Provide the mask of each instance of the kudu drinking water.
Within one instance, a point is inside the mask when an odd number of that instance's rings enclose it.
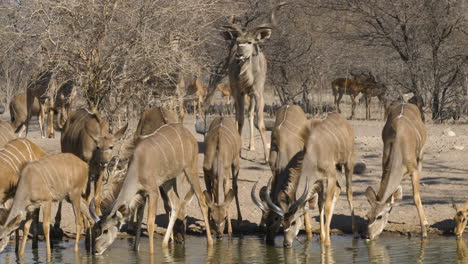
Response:
[[[354,217],[353,197],[352,186],[352,180],[354,165],[354,133],[351,125],[339,113],[330,113],[323,119],[314,119],[307,123],[302,132],[302,134],[305,144],[305,151],[302,163],[301,177],[309,182],[314,182],[310,196],[309,205],[317,198],[320,215],[320,235],[321,243],[328,245],[330,242],[330,226],[336,201],[340,193],[341,189],[340,183],[344,182],[338,176],[337,170],[341,171],[344,166],[346,184],[347,198],[351,213],[351,220],[352,230],[355,236],[357,236],[357,230]],[[303,208],[304,204],[300,204],[298,208]],[[316,192],[317,196],[313,195]]]
[[[422,167],[424,146],[426,139],[426,128],[421,118],[421,114],[417,106],[412,104],[397,104],[390,108],[387,120],[382,132],[382,138],[384,144],[382,166],[382,177],[379,190],[377,194],[370,185],[366,190],[366,195],[371,207],[368,214],[367,238],[372,240],[380,234],[387,224],[390,212],[396,201],[402,199],[402,192],[401,181],[406,178],[411,178],[413,189],[413,197],[418,213],[420,221],[422,237],[426,237],[427,233],[426,229],[427,221],[423,209],[420,196],[419,186],[420,175]]]
[[[2,148],[0,150],[0,203],[3,204],[8,200],[13,198],[16,191],[21,169],[29,162],[40,159],[48,154],[42,150],[42,149],[27,139],[22,138],[20,139],[15,139],[11,141]],[[38,209],[35,213],[35,222],[36,228],[38,221]],[[23,235],[23,240],[29,232],[29,228],[25,228]],[[37,244],[37,227],[34,236],[34,241],[33,245]],[[16,240],[18,241],[19,237],[17,231]],[[4,222],[0,222],[0,224],[4,224]],[[7,210],[11,208],[4,208]]]
[[[0,120],[0,148],[7,144],[10,140],[14,139],[16,136],[14,133],[12,126],[8,123]]]
[[[247,95],[252,99],[249,108],[250,132],[250,137],[249,146],[250,150],[254,150],[254,109],[258,119],[258,125],[264,148],[264,156],[266,161],[268,161],[268,151],[267,140],[264,122],[264,87],[267,69],[267,62],[264,54],[261,50],[259,45],[270,38],[272,30],[276,24],[275,17],[275,12],[283,3],[274,7],[271,14],[271,22],[246,30],[231,22],[228,26],[224,26],[227,30],[222,33],[226,40],[232,41],[230,46],[229,77],[231,91],[235,101],[236,117],[239,133],[241,135],[244,123],[244,107],[245,105],[244,96]]]
[[[94,200],[97,213],[100,214],[100,196],[103,178],[103,173],[112,157],[114,144],[123,136],[127,128],[127,124],[113,135],[109,131],[109,125],[107,121],[101,117],[99,113],[95,112],[91,112],[86,109],[78,109],[70,115],[66,123],[61,136],[61,149],[63,153],[73,153],[85,162],[89,164],[90,174],[94,183]],[[60,206],[57,214],[55,227],[58,228],[60,223]],[[89,181],[87,193],[91,193],[91,183]]]
[[[305,202],[300,199],[296,201],[296,193],[298,188],[301,165],[300,161],[303,157],[304,143],[300,133],[307,120],[304,112],[298,105],[287,105],[281,107],[277,114],[274,128],[272,134],[269,164],[273,175],[271,181],[271,189],[269,197],[266,197],[266,186],[261,189],[260,194],[261,202],[255,196],[256,183],[252,188],[251,196],[254,202],[262,211],[262,221],[266,226],[266,238],[268,242],[273,242],[276,235],[282,225],[284,229],[284,246],[291,246],[293,240],[297,235],[302,225],[300,217],[292,224],[291,218],[297,213],[304,214],[304,223],[308,238],[312,237],[309,215],[297,206],[300,203]],[[303,200],[307,195],[307,190],[304,195]]]
[[[210,211],[211,226],[218,238],[222,238],[226,220],[228,224],[228,234],[232,237],[232,226],[229,205],[235,196],[238,219],[238,226],[242,220],[239,202],[237,184],[240,162],[241,139],[233,119],[226,117],[218,117],[212,121],[204,142],[205,154],[203,165],[205,180],[207,191],[204,192]],[[229,188],[229,175],[232,175],[232,189]],[[223,193],[224,201],[220,202]]]
[[[452,201],[453,208],[457,211],[454,217],[455,225],[455,227],[454,232],[458,239],[462,236],[467,224],[468,216],[468,201],[466,201],[463,205],[459,205]]]
[[[127,176],[120,192],[109,213],[105,214],[95,227],[96,239],[93,252],[101,255],[114,241],[122,224],[127,221],[132,212],[139,207],[137,236],[139,235],[143,216],[143,209],[147,199],[148,207],[148,229],[150,253],[154,252],[153,236],[157,204],[160,194],[159,188],[162,187],[167,195],[171,205],[172,211],[167,230],[163,242],[163,246],[167,246],[178,212],[181,206],[177,205],[178,198],[174,191],[173,186],[177,177],[184,173],[191,186],[197,198],[202,211],[206,228],[207,241],[210,246],[213,242],[208,219],[208,208],[200,186],[198,175],[198,147],[196,139],[182,124],[166,124],[150,135],[141,140],[136,146],[128,170]],[[135,245],[139,244],[135,240]]]
[[[162,126],[166,124],[173,123],[179,123],[179,118],[176,112],[165,108],[160,107],[156,107],[144,111],[140,119],[135,132],[134,139],[134,144],[136,144],[145,136],[149,135],[153,133]],[[183,208],[180,208],[178,216],[175,224],[173,230],[173,235],[176,242],[184,242],[186,219],[186,210],[185,206],[186,206],[190,199],[186,200],[179,199],[178,204],[182,205]],[[161,195],[163,199],[164,203],[164,208],[169,216],[172,210],[168,197],[163,188],[160,188]],[[174,188],[176,194],[178,197],[177,183],[175,183]]]
[[[66,199],[72,204],[75,214],[76,234],[76,238],[74,250],[78,252],[78,245],[82,229],[83,220],[81,213],[82,195],[85,190],[88,179],[88,165],[73,154],[64,153],[45,156],[39,160],[28,163],[22,170],[14,198],[13,203],[6,220],[4,226],[0,227],[0,240],[3,248],[6,244],[10,233],[19,227],[21,220],[26,219],[24,226],[25,231],[23,237],[20,249],[19,254],[23,256],[27,235],[26,231],[30,228],[32,217],[32,212],[41,207],[43,212],[43,228],[46,241],[47,251],[47,256],[51,255],[49,232],[52,202],[59,201]],[[90,214],[84,214],[89,218]],[[86,211],[88,208],[82,208]]]

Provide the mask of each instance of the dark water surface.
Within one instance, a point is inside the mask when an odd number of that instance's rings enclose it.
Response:
[[[360,239],[356,240],[349,236],[333,236],[331,247],[321,247],[316,238],[310,242],[304,242],[304,237],[300,237],[291,249],[283,249],[282,244],[282,236],[277,237],[277,246],[266,245],[260,238],[253,236],[215,241],[213,248],[207,248],[204,237],[198,237],[188,236],[185,245],[170,245],[166,250],[160,247],[162,239],[155,239],[156,248],[154,256],[148,253],[148,239],[142,238],[139,253],[130,250],[133,239],[119,239],[115,241],[112,247],[101,256],[88,255],[84,248],[80,248],[78,254],[73,253],[73,241],[57,243],[52,252],[51,263],[187,263],[439,263],[468,263],[468,248],[466,240],[458,240],[453,237],[434,236],[422,242],[419,238],[385,236],[371,242]],[[18,259],[14,251],[14,243],[10,243],[8,247],[0,256],[0,263],[47,263],[45,248],[45,243],[41,242],[37,250],[31,250],[31,243],[28,243],[24,259]]]

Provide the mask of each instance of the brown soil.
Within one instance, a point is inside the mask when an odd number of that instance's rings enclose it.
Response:
[[[467,199],[467,184],[465,179],[468,175],[468,126],[464,124],[436,124],[428,123],[427,127],[428,131],[428,139],[426,143],[425,157],[421,183],[421,195],[424,208],[429,224],[429,232],[435,234],[450,233],[454,226],[453,218],[454,212],[451,202],[452,197],[456,202],[461,202]],[[383,121],[367,121],[360,120],[351,122],[355,130],[356,138],[356,162],[364,162],[367,166],[366,173],[353,177],[354,202],[357,219],[362,231],[365,227],[365,218],[369,205],[364,194],[365,189],[370,185],[377,191],[380,183],[382,150],[381,131],[384,125]],[[239,189],[241,207],[243,219],[240,230],[244,234],[259,231],[257,226],[262,212],[252,202],[250,198],[250,191],[254,182],[259,181],[258,187],[265,185],[271,175],[268,165],[262,163],[263,153],[260,136],[256,130],[256,151],[252,152],[247,150],[249,133],[247,124],[244,130]],[[392,211],[386,231],[417,235],[420,231],[419,220],[413,201],[412,190],[410,180],[402,183],[404,195],[402,203]],[[351,220],[345,192],[343,191],[335,209],[332,225],[333,232],[351,233]],[[56,153],[60,151],[60,133],[57,133],[55,139],[41,139],[36,124],[28,137],[34,142],[50,153]],[[188,211],[189,219],[189,227],[193,234],[199,233],[203,224],[198,204],[194,198]],[[66,234],[73,236],[74,232],[74,219],[70,204],[65,204],[62,220],[62,226]],[[167,222],[161,201],[158,207],[157,223],[161,228],[156,229],[158,233],[162,233]],[[201,145],[204,137],[195,133],[193,116],[188,116],[184,122],[187,128],[194,134]],[[313,218],[312,222],[315,233],[319,230],[318,217],[318,210],[312,212]],[[457,134],[453,137],[443,136],[443,131],[449,127]],[[200,179],[203,183],[203,175],[201,167],[203,160],[203,154],[199,154],[199,171]],[[232,218],[237,219],[234,202],[231,206]],[[464,146],[464,150],[456,150],[453,146]],[[4,114],[1,119],[7,119]]]

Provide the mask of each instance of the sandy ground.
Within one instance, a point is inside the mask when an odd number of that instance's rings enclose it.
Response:
[[[454,212],[451,202],[452,197],[457,203],[468,199],[466,178],[468,174],[468,124],[437,124],[427,123],[428,139],[426,143],[425,157],[421,182],[421,195],[424,208],[429,224],[429,232],[433,234],[450,233],[454,226],[453,218]],[[371,185],[377,191],[379,186],[381,171],[382,148],[381,133],[384,123],[381,119],[370,121],[358,120],[351,122],[356,134],[355,154],[355,162],[365,162],[367,166],[366,173],[353,177],[354,202],[357,219],[362,231],[365,227],[365,215],[370,207],[364,194],[366,188]],[[240,202],[244,221],[241,226],[240,231],[245,234],[256,231],[262,213],[252,202],[250,198],[250,191],[254,182],[259,181],[259,186],[265,185],[272,173],[267,165],[263,163],[263,153],[260,136],[256,130],[256,151],[252,152],[248,151],[248,124],[244,128],[239,190]],[[419,235],[420,229],[418,216],[413,201],[411,182],[409,180],[402,183],[404,196],[401,204],[392,211],[389,222],[384,230],[406,234]],[[351,219],[345,192],[343,191],[335,209],[332,225],[333,233],[351,233]],[[50,153],[56,153],[60,151],[60,133],[57,133],[55,139],[41,139],[35,121],[34,126],[29,136],[30,139]],[[203,223],[201,213],[195,198],[190,205],[188,210],[190,231],[197,231]],[[75,232],[74,217],[70,204],[65,204],[62,226],[65,232],[72,236]],[[157,223],[159,227],[156,231],[162,233],[166,224],[162,202],[159,201]],[[203,136],[195,133],[193,116],[188,116],[184,123],[202,145]],[[312,212],[314,233],[319,231],[318,210]],[[204,189],[202,168],[203,154],[199,154],[199,175]],[[444,136],[443,131],[449,127],[457,135],[452,137]],[[235,204],[231,203],[232,218],[237,219]],[[464,150],[457,150],[453,146],[463,146]],[[6,120],[8,116],[4,115],[0,118]]]

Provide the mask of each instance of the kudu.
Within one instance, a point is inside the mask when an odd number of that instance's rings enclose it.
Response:
[[[162,126],[166,124],[173,123],[179,123],[179,118],[176,112],[168,109],[159,107],[155,107],[144,111],[140,119],[135,132],[134,139],[134,148],[136,143],[145,136],[149,135],[153,133]],[[173,230],[173,234],[176,242],[183,242],[185,234],[186,218],[185,209],[186,203],[190,200],[180,200],[177,202],[183,206],[180,210],[175,224]],[[161,195],[163,199],[166,212],[169,216],[172,211],[171,205],[169,203],[168,197],[163,188],[160,188]],[[178,197],[177,187],[177,183],[175,183],[174,188],[176,194]]]
[[[115,239],[122,224],[127,221],[132,212],[139,209],[137,237],[134,249],[137,250],[138,241],[143,215],[143,209],[147,199],[148,207],[148,229],[150,254],[154,252],[153,234],[154,230],[154,222],[157,210],[157,204],[160,194],[159,188],[162,187],[167,195],[172,208],[172,212],[162,246],[167,246],[180,206],[175,203],[178,199],[173,188],[174,183],[180,174],[184,173],[191,186],[197,198],[204,217],[208,245],[213,245],[208,217],[208,210],[198,177],[198,147],[196,139],[182,124],[166,124],[152,134],[147,136],[137,144],[129,166],[127,175],[120,192],[109,213],[99,220],[95,227],[95,233],[96,239],[93,250],[94,254],[100,255],[110,246]],[[191,196],[191,191],[187,196]]]
[[[232,228],[230,212],[230,204],[235,196],[239,226],[242,220],[238,195],[238,187],[237,183],[240,164],[241,139],[236,127],[235,121],[227,117],[217,117],[212,121],[204,142],[205,153],[203,165],[204,177],[207,190],[204,192],[209,208],[210,220],[211,226],[218,239],[222,238],[226,220],[228,227],[228,235],[232,237]],[[229,188],[229,175],[232,175],[232,189]],[[221,198],[224,193],[224,203]]]
[[[353,197],[352,186],[352,180],[354,165],[354,133],[352,127],[349,122],[338,113],[328,113],[324,119],[313,119],[304,126],[301,133],[305,143],[305,151],[302,163],[301,178],[314,183],[311,197],[309,201],[309,205],[317,198],[320,215],[320,235],[321,243],[328,245],[330,244],[330,226],[336,201],[341,191],[340,180],[337,171],[344,167],[346,184],[347,198],[351,213],[351,219],[352,231],[357,237],[357,230],[354,217]],[[304,207],[301,203],[300,208]],[[315,192],[318,196],[313,195]]]
[[[27,97],[26,91],[19,94],[13,97],[9,105],[11,121],[12,125],[19,137],[21,137],[26,128],[26,125],[29,124],[28,116]],[[43,132],[44,116],[40,114],[41,112],[41,107],[37,98],[34,98],[31,106],[30,107],[31,114],[30,115],[30,119],[33,115],[38,117],[39,125],[41,132],[41,137]]]
[[[378,236],[383,230],[387,224],[390,213],[396,201],[402,199],[402,192],[401,181],[406,178],[411,178],[413,189],[413,197],[418,213],[420,221],[422,238],[427,236],[426,225],[428,224],[424,213],[421,201],[419,187],[420,175],[422,167],[424,146],[426,139],[426,129],[421,119],[421,115],[417,106],[412,104],[397,104],[390,108],[387,120],[382,132],[382,138],[384,143],[382,165],[382,177],[379,190],[377,194],[374,192],[373,188],[369,186],[366,190],[366,195],[371,207],[368,213],[368,224],[366,237],[371,240]]]
[[[287,105],[281,107],[277,114],[274,128],[272,134],[269,164],[272,172],[270,197],[266,197],[267,187],[262,187],[260,194],[261,202],[255,196],[255,190],[256,184],[254,184],[251,194],[252,201],[262,210],[262,221],[266,226],[266,238],[267,242],[272,243],[282,224],[284,228],[284,246],[288,247],[292,245],[292,241],[297,235],[302,225],[300,217],[294,223],[290,220],[296,214],[304,214],[304,223],[308,238],[312,237],[309,214],[306,210],[305,214],[297,205],[303,202],[301,199],[296,200],[296,194],[298,187],[301,165],[300,159],[303,157],[304,141],[300,133],[302,128],[306,123],[307,119],[303,110],[298,105]]]
[[[341,113],[340,104],[342,98],[344,94],[349,95],[351,99],[351,107],[352,107],[350,119],[354,118],[355,113],[356,101],[356,97],[363,91],[364,87],[363,83],[359,80],[353,79],[355,80],[344,78],[338,78],[331,82],[335,106],[338,112]]]
[[[231,104],[231,90],[230,86],[221,84],[219,84],[218,83],[217,88],[221,93],[225,100],[224,105],[225,110],[224,111],[229,115],[230,115],[232,111]]]
[[[52,108],[54,96],[55,92],[57,88],[56,81],[56,77],[51,71],[43,71],[32,77],[32,80],[28,83],[26,91],[26,107],[27,111],[26,126],[26,137],[29,131],[29,122],[32,116],[34,106],[34,101],[38,99],[39,105],[39,116],[41,131],[41,137],[44,138],[45,136],[41,123],[43,124],[46,113],[47,112],[50,114],[47,118],[53,120],[53,115]],[[47,135],[48,137],[52,137],[52,135]]]
[[[275,11],[285,3],[281,3],[273,8],[271,15],[271,22],[246,30],[231,22],[223,33],[225,39],[231,41],[230,47],[229,70],[229,79],[232,93],[235,102],[236,118],[239,133],[241,136],[244,123],[244,107],[245,103],[244,96],[247,95],[252,99],[249,108],[250,133],[249,150],[254,151],[254,109],[258,118],[258,125],[263,144],[265,160],[268,162],[268,149],[267,140],[264,122],[264,87],[267,69],[267,62],[264,54],[260,48],[260,44],[270,38],[272,30],[276,24],[275,17]]]
[[[0,120],[0,148],[7,144],[10,140],[14,139],[16,136],[12,127],[9,123],[5,122]]]
[[[468,214],[468,201],[467,201],[462,205],[456,204],[453,200],[452,202],[453,207],[456,211],[456,213],[454,217],[455,225],[455,227],[454,232],[458,239],[462,236],[467,224]]]
[[[55,137],[54,126],[57,125],[58,130],[62,130],[70,113],[71,107],[72,104],[76,95],[76,91],[74,88],[74,82],[68,79],[59,85],[55,95],[51,98],[54,100],[50,103],[48,114],[47,125],[47,133],[49,137]],[[54,116],[56,116],[56,124],[54,122]]]
[[[91,181],[94,181],[94,200],[97,213],[101,215],[100,208],[100,196],[103,178],[103,173],[112,157],[114,144],[122,138],[127,128],[128,124],[119,130],[113,135],[109,131],[109,125],[107,121],[101,117],[101,115],[95,111],[91,112],[86,109],[78,109],[70,115],[64,127],[61,137],[61,149],[63,153],[70,153],[74,154],[84,161],[89,164],[90,174],[92,178],[89,183],[87,193],[91,192]],[[60,221],[56,218],[56,223]]]
[[[75,215],[76,233],[76,238],[74,252],[78,252],[78,245],[82,229],[83,222],[82,215],[82,209],[87,210],[87,208],[81,208],[81,204],[85,202],[82,196],[88,180],[88,165],[73,154],[65,153],[60,153],[46,156],[36,161],[30,162],[22,169],[20,178],[17,187],[12,206],[4,225],[0,229],[0,242],[7,244],[10,233],[18,228],[22,219],[26,219],[24,226],[24,233],[19,253],[20,256],[24,255],[24,250],[28,232],[32,219],[32,212],[41,207],[43,212],[43,227],[47,250],[47,257],[51,255],[50,239],[49,234],[50,229],[49,227],[51,215],[52,202],[59,201],[66,199],[72,204]],[[85,214],[87,218],[91,218],[89,214]]]
[[[22,138],[20,139],[15,139],[11,141],[2,148],[0,150],[0,203],[5,204],[6,201],[13,198],[17,187],[21,169],[29,162],[40,159],[48,154],[42,150],[42,149],[27,139]],[[39,220],[38,215],[39,211],[37,210],[34,215],[36,228]],[[37,244],[37,227],[34,236],[33,248]],[[18,232],[15,237],[17,241],[19,240]],[[29,230],[25,230],[24,236],[28,234]],[[0,224],[5,224],[2,220]]]

